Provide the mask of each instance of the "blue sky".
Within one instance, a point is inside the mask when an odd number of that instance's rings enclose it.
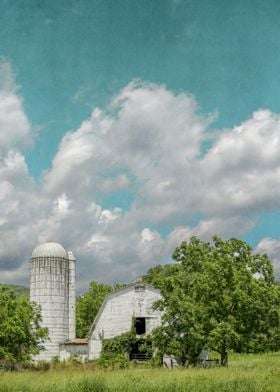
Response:
[[[23,263],[37,242],[49,239],[57,240],[73,250],[81,261],[79,276],[81,288],[86,286],[89,274],[101,280],[129,280],[156,262],[166,262],[177,243],[195,233],[206,239],[217,233],[225,237],[232,235],[248,240],[253,246],[270,254],[279,272],[278,252],[280,248],[279,207],[280,127],[279,123],[280,103],[280,30],[279,25],[280,3],[276,1],[163,0],[149,1],[124,0],[6,1],[1,2],[0,22],[1,90],[0,110],[2,175],[2,210],[0,266],[3,281],[28,282],[27,273]],[[110,272],[116,264],[120,265],[119,274]],[[12,102],[7,115],[7,96]],[[13,161],[11,172],[7,157]],[[15,205],[25,206],[21,213]],[[88,211],[94,211],[90,220]]]

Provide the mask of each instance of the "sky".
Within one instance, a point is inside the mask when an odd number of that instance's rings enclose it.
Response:
[[[49,240],[60,242],[65,248],[74,252],[77,260],[77,292],[85,291],[91,280],[106,282],[130,282],[156,264],[171,262],[172,251],[182,242],[195,235],[206,241],[216,234],[224,238],[236,237],[249,242],[256,251],[268,254],[273,262],[276,275],[280,278],[280,116],[280,1],[238,0],[153,0],[0,0],[0,282],[29,285],[28,261],[35,246]]]

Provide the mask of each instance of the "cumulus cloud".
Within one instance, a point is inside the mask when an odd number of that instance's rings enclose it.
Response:
[[[1,205],[0,216],[0,264],[1,268],[12,269],[22,263],[27,244],[30,243],[28,239],[28,223],[33,216],[32,211],[36,211],[39,201],[35,186],[28,173],[27,167],[24,158],[19,152],[9,151],[0,155],[0,201]],[[25,241],[24,247],[21,241]],[[32,223],[31,225],[31,234],[32,232]]]
[[[23,267],[36,243],[51,240],[59,241],[68,249],[73,250],[77,258],[77,270],[80,288],[85,288],[85,284],[93,278],[109,282],[120,281],[130,281],[156,263],[168,262],[175,247],[182,241],[196,235],[207,241],[215,234],[223,236],[238,236],[247,232],[256,224],[256,216],[263,211],[279,209],[280,183],[280,116],[267,110],[259,110],[238,126],[217,133],[209,151],[203,151],[203,143],[209,136],[208,125],[216,119],[214,114],[204,115],[194,97],[185,93],[175,93],[160,85],[134,81],[117,94],[105,109],[95,108],[89,118],[84,121],[76,131],[65,134],[49,169],[44,175],[40,184],[33,181],[28,172],[19,140],[26,137],[32,142],[32,126],[18,128],[11,140],[5,139],[5,149],[0,149],[0,201],[2,208],[0,214],[0,256],[1,278],[6,279],[10,271],[13,278],[27,272]],[[127,209],[122,210],[116,201],[111,209],[102,204],[104,196],[108,199],[121,190],[135,196]],[[7,73],[6,84],[2,89],[13,95],[18,101],[18,107],[25,118],[21,99],[16,88],[12,87],[14,80],[10,69]],[[272,239],[265,239],[259,246],[270,245],[271,249],[277,248]],[[4,112],[5,104],[0,99],[0,114]]]
[[[30,176],[28,170],[23,153],[27,147],[32,146],[34,135],[34,131],[24,111],[23,100],[19,93],[19,89],[15,80],[15,76],[9,63],[1,58],[0,63],[0,207],[0,258],[1,278],[8,280],[8,276],[18,276],[27,269],[22,267],[22,263],[26,260],[28,247],[32,242],[31,238],[34,233],[32,217],[36,222],[40,216],[38,207],[41,202],[40,193],[33,180]],[[16,270],[18,267],[21,272],[17,274]]]
[[[30,147],[33,142],[33,134],[32,127],[24,111],[23,100],[18,93],[18,87],[16,84],[14,75],[10,63],[0,58],[0,146],[5,148]]]
[[[213,213],[222,211],[243,213],[255,211],[260,211],[279,208],[280,184],[280,157],[279,153],[280,143],[280,116],[275,114],[268,110],[260,110],[252,114],[253,116],[240,125],[221,134],[212,148],[200,163],[199,167],[203,175],[205,187],[208,196],[204,201],[211,205]],[[205,211],[208,207],[204,202],[203,208]]]
[[[280,240],[278,237],[277,239],[267,237],[269,238],[263,238],[259,243],[256,249],[257,252],[267,254],[270,259],[272,262],[274,267],[274,271],[276,276],[279,281],[280,277]]]
[[[77,131],[66,135],[63,139],[50,171],[46,174],[45,185],[47,192],[60,192],[67,188],[72,188],[72,192],[80,193],[90,192],[94,197],[98,197],[98,192],[111,191],[115,189],[131,186],[136,188],[141,196],[135,200],[133,211],[137,220],[140,214],[142,218],[153,222],[170,219],[176,213],[181,211],[182,206],[190,208],[194,202],[194,197],[189,197],[190,191],[199,180],[195,173],[196,169],[195,164],[201,152],[201,143],[205,136],[206,129],[214,117],[200,115],[198,105],[193,97],[183,93],[178,94],[168,91],[165,87],[152,84],[142,84],[138,82],[132,82],[115,97],[106,111],[95,109],[89,119],[85,121]],[[182,190],[186,196],[182,198]]]

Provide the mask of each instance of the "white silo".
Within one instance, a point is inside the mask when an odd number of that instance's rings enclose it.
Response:
[[[71,318],[75,317],[75,313],[73,313],[73,296],[75,296],[75,268],[73,269],[75,265],[74,256],[69,262],[69,255],[62,245],[55,242],[47,242],[36,247],[32,253],[30,261],[30,300],[36,302],[41,306],[42,322],[42,326],[47,327],[48,331],[49,339],[44,342],[45,350],[40,352],[36,359],[39,360],[49,360],[53,357],[59,355],[59,344],[63,343],[69,339],[69,330],[72,339],[73,333],[73,320],[69,321],[69,303],[71,307]],[[71,281],[71,290],[68,282]]]
[[[72,251],[68,251],[69,263],[69,332],[68,336],[69,340],[75,339],[76,333],[76,305],[75,284],[75,263],[76,261]]]

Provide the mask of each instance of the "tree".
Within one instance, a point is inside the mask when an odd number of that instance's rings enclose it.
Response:
[[[91,325],[95,318],[107,294],[112,291],[112,287],[108,285],[94,281],[93,280],[90,284],[89,290],[85,294],[78,297],[76,307],[76,333],[77,337],[84,338],[90,330]]]
[[[0,290],[0,361],[6,363],[12,364],[27,361],[31,359],[32,355],[37,354],[43,348],[42,344],[42,340],[47,337],[47,329],[40,326],[41,318],[39,306],[30,302],[26,296],[17,297],[13,291],[7,288],[1,287]]]
[[[168,276],[169,277],[174,276],[175,273],[180,269],[180,265],[176,264],[167,264],[165,265],[156,265],[148,270],[146,274],[141,277],[142,281],[152,285],[153,286],[161,290],[161,289],[164,290],[166,286]]]
[[[279,349],[280,335],[279,327],[280,321],[280,288],[275,284],[272,265],[267,256],[254,253],[251,247],[246,243],[237,239],[232,239],[224,241],[215,235],[212,244],[206,243],[195,237],[177,247],[173,255],[174,259],[177,263],[177,269],[165,277],[161,274],[161,289],[163,298],[156,306],[163,311],[163,325],[154,332],[154,341],[163,352],[176,354],[183,363],[194,360],[200,350],[206,347],[220,353],[222,366],[227,366],[229,349],[239,352],[260,352]]]
[[[93,280],[90,284],[89,290],[84,294],[78,297],[76,303],[76,333],[77,337],[82,338],[86,337],[95,318],[107,294],[113,291],[124,287],[124,284],[116,283],[112,286],[103,283],[99,283]]]

